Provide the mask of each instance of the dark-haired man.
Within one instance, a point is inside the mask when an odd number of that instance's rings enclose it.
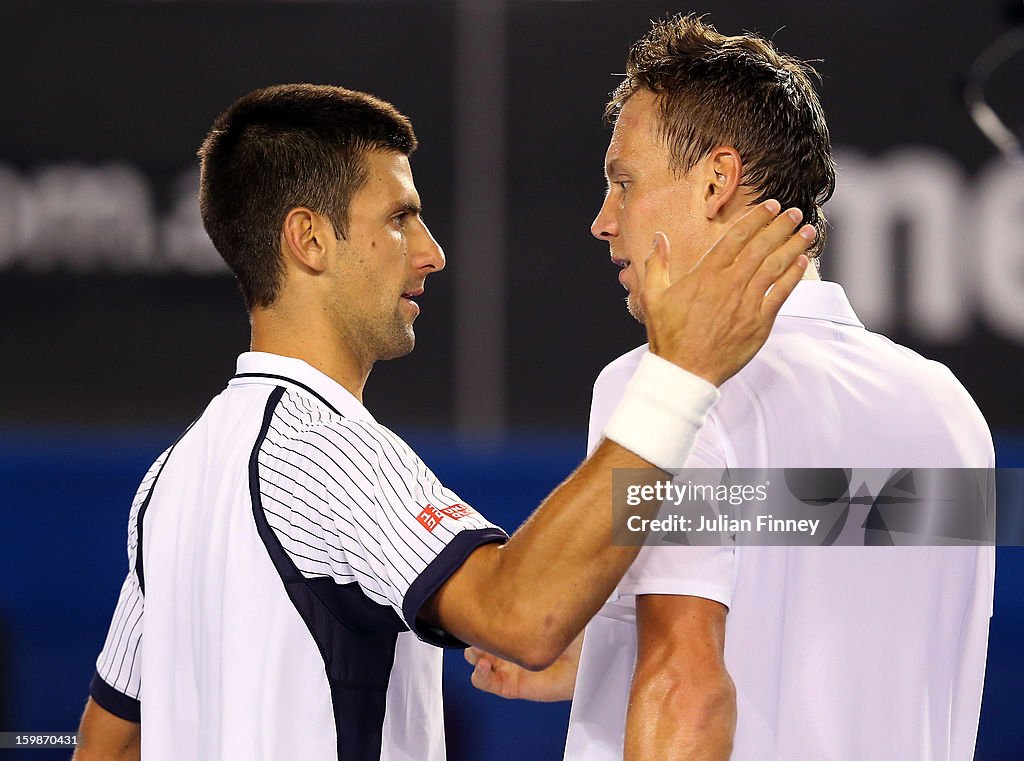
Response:
[[[814,230],[772,201],[757,206],[712,247],[699,266],[681,270],[660,234],[649,261],[643,299],[652,350],[606,431],[607,440],[510,538],[446,488],[398,437],[375,421],[360,400],[373,363],[409,353],[426,277],[443,269],[445,257],[424,222],[408,159],[417,144],[409,121],[390,105],[368,95],[338,88],[297,85],[262,89],[242,98],[217,119],[202,148],[201,207],[206,231],[237,277],[252,320],[252,350],[238,358],[238,374],[145,476],[132,506],[128,534],[129,571],[91,687],[77,758],[207,759],[370,759],[438,761],[444,758],[439,647],[471,642],[532,669],[549,665],[578,634],[635,557],[635,550],[610,546],[612,469],[681,465],[721,383],[752,357],[805,268]],[[746,290],[728,309],[720,305],[738,285]]]
[[[574,699],[565,754],[566,760],[811,761],[968,761],[972,759],[979,715],[993,587],[993,547],[726,547],[645,547],[584,635],[547,672],[530,673],[471,649],[475,685],[504,696],[543,700]],[[656,229],[664,231],[681,258],[695,262],[704,246],[760,199],[773,196],[804,210],[807,221],[823,226],[819,205],[833,192],[834,175],[825,120],[804,65],[754,35],[724,37],[692,15],[658,22],[631,50],[625,79],[607,107],[615,126],[606,157],[608,193],[591,231],[609,246],[634,317],[646,322],[643,240]],[[864,329],[838,284],[821,282],[811,267],[782,311],[765,348],[723,390],[686,464],[688,468],[993,468],[992,438],[975,403],[947,369]],[[595,383],[589,447],[599,446],[605,421],[648,349],[642,346],[609,364]]]

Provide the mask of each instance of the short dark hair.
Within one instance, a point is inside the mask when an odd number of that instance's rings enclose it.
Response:
[[[613,121],[626,101],[639,90],[651,91],[658,97],[662,132],[675,171],[688,172],[716,146],[729,145],[738,151],[744,163],[743,183],[755,191],[758,202],[774,197],[785,207],[796,206],[804,212],[805,221],[819,230],[809,255],[817,256],[824,245],[826,229],[821,206],[832,195],[835,185],[835,170],[824,113],[809,77],[818,75],[808,63],[777,51],[769,41],[752,34],[725,37],[695,14],[679,15],[652,22],[652,29],[632,46],[627,58],[626,78],[614,91],[604,113]]]
[[[370,150],[394,151],[410,155],[418,145],[410,121],[392,105],[368,94],[333,86],[294,84],[261,88],[242,97],[217,118],[198,152],[201,162],[200,205],[203,224],[211,240],[236,277],[248,309],[271,306],[279,294],[284,267],[280,252],[280,233],[285,218],[290,210],[302,205],[329,218],[337,236],[346,236],[350,201],[367,180],[365,153]]]

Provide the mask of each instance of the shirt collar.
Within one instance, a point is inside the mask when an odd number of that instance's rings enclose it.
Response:
[[[804,280],[799,282],[779,312],[779,317],[792,317],[827,320],[836,323],[863,328],[864,326],[856,315],[841,285],[833,282]]]
[[[341,385],[303,360],[264,352],[245,352],[238,357],[236,374],[228,385],[265,384],[292,386],[311,394],[336,412],[348,418],[374,422],[373,417],[357,398]]]

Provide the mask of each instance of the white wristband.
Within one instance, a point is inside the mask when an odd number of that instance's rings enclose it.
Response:
[[[643,357],[635,373],[628,384],[625,393],[604,430],[604,436],[636,454],[660,469],[668,471],[682,468],[692,449],[697,433],[705,421],[708,411],[720,396],[719,390],[709,382],[648,351]]]

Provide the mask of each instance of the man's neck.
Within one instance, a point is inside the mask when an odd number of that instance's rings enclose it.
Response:
[[[347,390],[362,403],[363,390],[373,363],[360,363],[342,342],[318,326],[310,325],[298,328],[268,310],[254,310],[251,316],[251,338],[250,347],[252,351],[265,352],[301,360],[329,377]]]

